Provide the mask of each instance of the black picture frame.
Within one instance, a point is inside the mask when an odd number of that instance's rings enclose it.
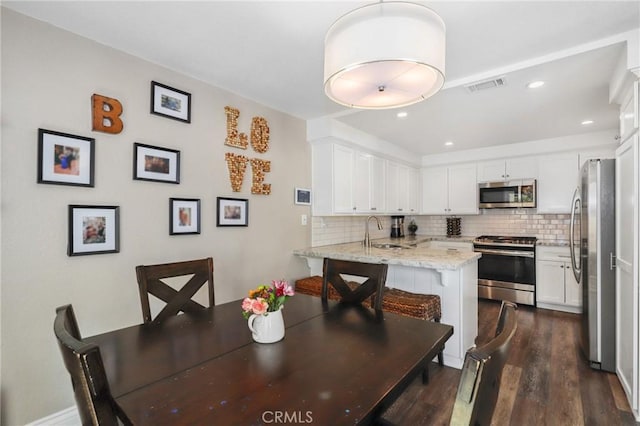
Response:
[[[201,230],[200,199],[178,198],[169,198],[169,235],[177,235],[200,234]]]
[[[94,187],[95,165],[95,139],[66,133],[38,128],[38,160],[37,183],[45,184],[66,185],[89,187]]]
[[[118,253],[120,249],[119,227],[119,206],[79,205],[68,205],[68,245],[67,252],[68,256],[76,256],[96,254]]]
[[[179,184],[180,182],[180,151],[172,149],[138,143],[134,143],[133,180],[139,180]]]
[[[151,81],[151,90],[150,113],[179,121],[191,123],[191,94],[187,92],[159,83],[155,81]]]
[[[217,197],[216,220],[216,225],[219,227],[244,227],[248,226],[248,203],[249,205],[248,199]]]

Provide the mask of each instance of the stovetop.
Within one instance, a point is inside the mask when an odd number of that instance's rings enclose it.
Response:
[[[521,247],[534,247],[536,243],[536,237],[520,236],[481,236],[474,239],[474,244],[481,245],[499,245]]]

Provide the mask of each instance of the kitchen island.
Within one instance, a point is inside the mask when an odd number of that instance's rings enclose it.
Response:
[[[323,258],[329,258],[370,263],[384,263],[389,265],[386,286],[416,293],[439,295],[441,299],[442,317],[440,322],[454,326],[454,334],[447,343],[444,352],[444,361],[446,365],[461,369],[467,349],[474,345],[477,334],[477,261],[481,255],[466,248],[438,248],[438,244],[428,237],[423,238],[417,237],[412,239],[384,239],[374,240],[371,248],[366,248],[359,242],[306,248],[295,250],[293,254],[306,258],[310,271],[310,275],[322,275]]]

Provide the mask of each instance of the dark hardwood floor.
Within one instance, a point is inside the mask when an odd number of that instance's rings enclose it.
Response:
[[[579,315],[521,306],[518,310],[518,329],[514,338],[509,359],[504,369],[498,401],[491,424],[500,425],[636,425],[622,388],[615,374],[598,371],[589,368],[580,351],[578,344],[580,321]],[[397,425],[448,425],[460,376],[459,370],[432,363],[430,367],[430,383],[425,386],[418,378],[385,414],[385,418]],[[492,337],[500,308],[500,303],[481,300],[479,304],[479,335],[476,344],[482,344]]]

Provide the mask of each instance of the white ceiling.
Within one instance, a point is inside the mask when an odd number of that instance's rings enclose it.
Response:
[[[615,65],[625,50],[624,34],[640,27],[640,1],[586,1],[416,2],[429,6],[441,15],[447,26],[446,88],[430,99],[405,109],[410,115],[401,121],[395,117],[398,110],[371,111],[349,110],[330,101],[323,93],[323,43],[326,30],[342,14],[372,1],[284,1],[116,2],[92,1],[1,2],[4,6],[238,94],[303,119],[331,116],[351,126],[420,155],[547,138],[617,127],[617,106],[609,104],[608,85]],[[503,87],[470,94],[463,84],[503,75],[508,83]],[[526,83],[538,79],[546,80],[545,86],[534,91],[525,88]],[[579,124],[584,119],[595,120],[589,128]],[[453,147],[445,148],[444,141],[454,141]]]

